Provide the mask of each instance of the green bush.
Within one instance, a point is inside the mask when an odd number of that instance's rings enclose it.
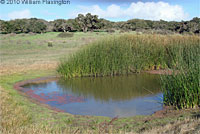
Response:
[[[48,42],[48,47],[53,47],[53,42],[51,41]]]
[[[75,35],[72,33],[68,32],[65,32],[58,34],[58,37],[64,38],[73,37]]]

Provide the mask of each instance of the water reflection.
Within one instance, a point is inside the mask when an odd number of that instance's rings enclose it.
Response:
[[[95,98],[97,100],[106,101],[110,101],[110,100],[114,101],[129,100],[138,97],[146,96],[151,94],[151,92],[155,93],[155,94],[160,92],[159,76],[157,75],[143,74],[136,74],[134,75],[125,76],[107,77],[99,77],[95,78],[91,77],[76,78],[67,80],[60,80],[56,83],[62,91],[65,92],[71,91],[72,93],[82,95],[86,97],[86,98],[91,97]]]

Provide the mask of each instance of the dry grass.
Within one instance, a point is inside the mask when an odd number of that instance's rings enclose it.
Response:
[[[0,87],[0,94],[1,99],[0,103],[1,107],[0,113],[1,123],[0,121],[1,127],[1,132],[3,133],[7,133],[14,132],[14,130],[16,130],[21,126],[27,125],[25,124],[30,121],[31,118],[29,114],[24,111],[23,108],[19,107],[16,107],[16,103],[9,94],[9,93],[4,90],[4,89]]]
[[[26,73],[27,71],[34,70],[51,70],[56,69],[58,63],[54,61],[49,61],[44,62],[37,62],[32,64],[26,65],[18,65],[20,64],[16,65],[18,64],[12,65],[13,64],[8,65],[4,65],[0,66],[0,76],[5,75],[7,75],[15,73]]]
[[[178,121],[171,123],[168,124],[162,127],[153,128],[152,130],[145,132],[143,133],[146,134],[199,134],[200,132],[200,119],[194,119],[188,118],[182,121]]]

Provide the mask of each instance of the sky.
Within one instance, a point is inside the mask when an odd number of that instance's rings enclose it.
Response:
[[[94,15],[98,15],[100,18],[104,18],[113,21],[125,21],[131,19],[159,20],[174,21],[190,20],[195,17],[200,17],[200,0],[26,0],[29,1],[34,1],[39,3],[37,4],[23,4],[24,0],[0,0],[0,19],[5,20],[9,20],[25,18],[37,18],[44,19],[48,21],[59,19],[69,19],[77,17],[78,14],[83,14],[90,13]],[[48,4],[49,1],[64,1],[67,3],[60,5],[56,3],[52,4]]]

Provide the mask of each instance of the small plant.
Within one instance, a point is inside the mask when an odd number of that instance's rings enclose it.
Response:
[[[58,37],[65,38],[73,37],[75,35],[72,33],[68,32],[65,32],[58,34]]]
[[[48,47],[53,47],[53,42],[51,41],[48,42]]]
[[[115,30],[113,29],[109,29],[107,30],[106,31],[106,32],[111,33],[115,33]]]
[[[123,30],[120,30],[119,33],[125,33],[127,31]]]

